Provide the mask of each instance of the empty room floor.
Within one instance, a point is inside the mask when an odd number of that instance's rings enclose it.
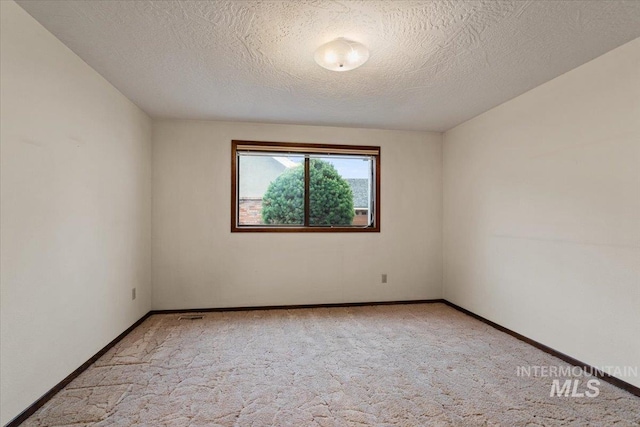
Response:
[[[544,366],[569,367],[564,362],[441,303],[382,306],[204,313],[201,320],[182,319],[180,314],[152,315],[22,424],[28,426],[132,425],[165,426],[526,426],[574,425],[579,426],[640,426],[640,398],[600,380],[597,397],[549,396],[553,380],[579,380],[581,391],[594,392],[584,386],[590,377],[519,376],[518,367]]]

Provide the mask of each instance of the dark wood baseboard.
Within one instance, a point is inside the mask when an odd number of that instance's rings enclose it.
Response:
[[[152,314],[148,312],[141,318],[128,328],[95,354],[88,360],[52,388],[7,424],[5,427],[14,427],[21,424],[67,385],[77,377],[91,365],[120,341],[127,335],[146,320]]]
[[[585,371],[591,373],[596,377],[626,391],[630,392],[636,396],[640,397],[640,388],[616,377],[612,376],[574,358],[545,345],[509,329],[446,300],[442,300],[445,304],[490,326],[494,328],[510,335],[528,344],[541,350],[570,364],[581,368]]]
[[[330,308],[351,307],[372,306],[391,305],[414,304],[441,303],[445,303],[444,299],[424,299],[422,300],[408,300],[390,301],[368,302],[338,303],[309,304],[291,305],[252,306],[236,307],[205,308],[185,309],[152,310],[149,315],[161,314],[197,313],[214,312],[252,311],[277,310],[306,309],[313,308]]]
[[[575,366],[577,366],[594,373],[597,377],[633,394],[640,397],[640,388],[603,372],[599,372],[594,368],[578,360],[513,331],[487,319],[444,299],[428,299],[426,300],[412,300],[344,303],[313,304],[234,307],[164,310],[151,310],[60,382],[8,423],[5,427],[15,427],[21,424],[74,379],[127,335],[152,315],[159,314],[193,313],[198,312],[221,312],[267,310],[279,310],[321,308],[354,307],[412,304],[442,303],[485,323],[522,341]]]

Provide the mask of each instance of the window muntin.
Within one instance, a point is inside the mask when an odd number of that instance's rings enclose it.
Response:
[[[245,141],[232,141],[232,198],[231,231],[330,231],[379,232],[380,204],[380,147],[310,144],[276,143]]]

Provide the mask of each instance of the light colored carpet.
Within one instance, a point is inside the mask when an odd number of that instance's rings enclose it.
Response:
[[[149,318],[25,422],[25,426],[133,426],[465,426],[640,425],[640,398],[601,381],[598,396],[593,398],[549,397],[552,378],[517,377],[517,366],[570,366],[441,303],[372,307],[206,313],[203,320],[178,320],[179,315],[156,315]]]

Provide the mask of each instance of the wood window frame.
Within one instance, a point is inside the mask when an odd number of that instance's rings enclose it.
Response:
[[[356,233],[367,232],[380,232],[380,221],[381,169],[380,165],[381,151],[379,146],[342,145],[330,144],[256,141],[238,140],[232,140],[231,149],[231,232],[269,232],[273,233],[292,232],[319,232],[323,233],[340,232]],[[327,226],[251,225],[238,225],[239,216],[238,159],[238,153],[243,151],[270,152],[285,154],[318,155],[368,155],[374,157],[373,168],[373,216],[373,224],[365,227],[353,226]],[[309,198],[305,196],[305,218],[309,216]],[[309,188],[309,176],[305,173],[305,193],[308,194]]]

